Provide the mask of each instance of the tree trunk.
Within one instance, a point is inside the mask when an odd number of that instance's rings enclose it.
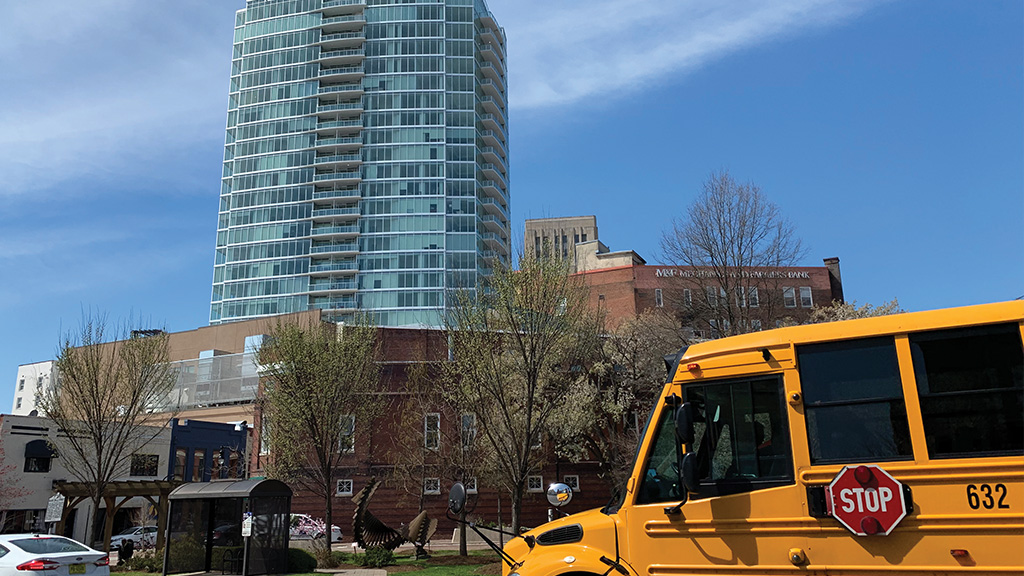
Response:
[[[466,539],[467,535],[466,518],[466,511],[464,506],[463,508],[459,513],[459,522],[458,526],[459,534],[459,556],[468,556],[468,549]]]
[[[523,488],[520,483],[511,493],[511,512],[512,532],[517,535],[520,533],[521,525],[521,514],[523,495]]]
[[[84,544],[87,546],[92,547],[96,539],[95,528],[100,516],[100,505],[101,497],[98,495],[91,498],[92,502],[92,518],[86,524],[86,531]],[[109,553],[109,549],[105,551]]]

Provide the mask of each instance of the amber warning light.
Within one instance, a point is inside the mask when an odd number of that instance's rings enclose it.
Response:
[[[690,371],[699,371],[701,366],[697,363],[690,363],[688,364],[687,365],[687,370]]]

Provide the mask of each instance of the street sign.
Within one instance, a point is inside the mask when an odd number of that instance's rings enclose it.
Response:
[[[906,515],[906,506],[903,485],[883,469],[875,465],[860,465],[854,467],[846,466],[836,476],[826,490],[826,505],[829,513],[848,529],[858,536],[877,535],[888,535]]]
[[[250,537],[252,533],[252,528],[253,520],[251,512],[245,512],[243,517],[241,529],[242,535],[244,537]]]
[[[53,522],[59,522],[61,519],[65,502],[65,496],[58,494],[49,498],[45,515],[44,522],[48,523]]]

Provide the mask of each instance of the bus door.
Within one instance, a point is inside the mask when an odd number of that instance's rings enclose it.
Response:
[[[643,472],[630,496],[633,506],[627,506],[628,560],[640,574],[676,573],[715,567],[721,575],[734,566],[740,574],[744,566],[789,565],[789,551],[805,547],[807,524],[802,517],[804,496],[795,484],[782,375],[747,377],[683,384],[682,401],[690,403],[695,419],[695,438],[688,450],[696,460],[698,486],[688,494],[688,502],[679,507],[683,493],[680,487],[678,444],[675,431],[674,406],[664,402],[656,421],[657,426],[642,458]]]

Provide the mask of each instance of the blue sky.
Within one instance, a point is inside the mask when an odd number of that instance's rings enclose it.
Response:
[[[1024,9],[1018,0],[885,2],[829,0],[728,1],[594,0],[489,0],[508,37],[513,231],[520,240],[524,218],[596,214],[603,242],[615,250],[634,249],[651,263],[659,262],[659,237],[682,214],[710,172],[725,169],[739,180],[756,182],[793,223],[808,249],[805,265],[820,265],[823,257],[840,256],[846,298],[878,304],[896,297],[907,311],[1007,300],[1024,295]],[[18,365],[52,358],[61,333],[78,325],[84,310],[102,310],[114,318],[130,315],[177,332],[207,323],[233,20],[242,0],[150,2],[131,0],[51,1],[0,4],[0,363],[0,412],[9,410]],[[40,25],[61,13],[60,27]]]

